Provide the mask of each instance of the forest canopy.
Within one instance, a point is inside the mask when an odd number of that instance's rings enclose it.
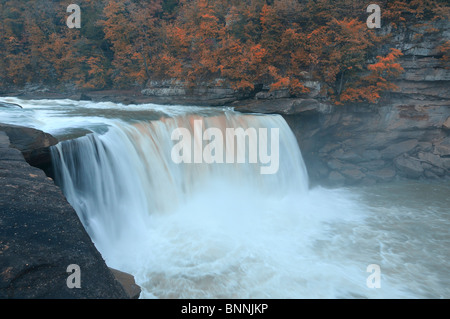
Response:
[[[397,60],[402,54],[399,50],[386,47],[386,37],[366,26],[368,2],[357,0],[113,0],[81,0],[77,1],[39,0],[12,1],[0,0],[0,88],[4,90],[33,83],[82,89],[94,89],[144,87],[148,81],[179,81],[191,87],[201,84],[230,87],[239,90],[252,90],[258,85],[265,85],[272,90],[288,89],[293,96],[299,96],[309,91],[305,83],[315,81],[323,82],[322,93],[336,103],[366,101],[376,102],[383,91],[396,88],[388,81],[403,71]],[[401,28],[407,23],[420,23],[448,18],[449,8],[446,0],[382,0],[375,2],[381,7],[383,23],[389,23],[392,28]],[[81,7],[81,28],[68,28],[66,7],[75,2]],[[444,56],[448,58],[448,43],[443,43]]]

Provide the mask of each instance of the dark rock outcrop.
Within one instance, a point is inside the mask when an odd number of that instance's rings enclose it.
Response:
[[[328,182],[336,186],[338,180],[346,184],[353,184],[381,182],[386,182],[400,177],[413,178],[433,178],[450,177],[449,165],[450,161],[450,140],[449,131],[444,129],[444,122],[450,114],[450,107],[446,101],[419,108],[411,108],[409,115],[414,114],[418,116],[405,116],[405,105],[388,103],[368,110],[363,110],[348,106],[333,107],[332,112],[300,115],[284,115],[286,120],[297,136],[312,182]]]
[[[68,298],[129,298],[120,283],[116,280],[92,242],[75,212],[66,200],[59,188],[39,169],[28,165],[20,151],[10,146],[8,135],[0,129],[0,225],[1,229],[0,244],[0,298]],[[75,263],[80,269],[81,288],[69,288],[67,282],[69,275],[67,267]]]
[[[217,86],[205,84],[201,84],[192,88],[180,81],[172,80],[168,80],[164,81],[150,81],[145,89],[140,92],[154,103],[164,104],[169,103],[171,104],[215,106],[227,105],[235,101],[255,96],[255,91],[242,92],[234,89],[228,86]]]
[[[5,132],[8,136],[12,147],[21,151],[25,159],[30,165],[46,170],[51,166],[51,162],[50,147],[57,144],[58,140],[50,134],[32,128],[0,123],[0,131]]]
[[[141,292],[141,288],[137,285],[133,276],[127,273],[111,268],[110,269],[115,277],[121,284],[124,288],[130,299],[139,299]]]
[[[330,104],[320,102],[317,100],[310,98],[305,99],[301,98],[282,98],[284,99],[266,100],[250,100],[238,101],[232,104],[238,112],[250,113],[254,112],[259,113],[273,114],[290,115],[306,114],[325,113],[331,112],[332,108]]]

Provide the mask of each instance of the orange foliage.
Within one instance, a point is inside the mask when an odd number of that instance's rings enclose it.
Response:
[[[363,77],[352,86],[345,89],[343,93],[340,96],[340,102],[363,102],[367,101],[371,103],[377,103],[380,97],[382,91],[391,91],[397,89],[396,85],[388,81],[396,77],[401,74],[404,70],[396,61],[402,54],[400,50],[392,48],[390,53],[386,57],[378,56],[377,58],[378,62],[368,65],[367,69],[371,71],[369,75]]]
[[[116,87],[143,86],[150,80],[176,80],[190,87],[198,85],[221,85],[244,91],[253,90],[257,87],[268,87],[272,90],[288,89],[292,96],[301,96],[309,91],[305,81],[320,81],[322,97],[341,103],[347,102],[378,101],[384,91],[396,89],[391,82],[402,70],[397,60],[402,53],[395,49],[385,56],[374,57],[384,38],[366,27],[367,3],[356,0],[272,0],[170,0],[81,0],[82,14],[82,29],[68,29],[65,24],[67,1],[49,0],[36,1],[28,0],[20,1],[6,0],[0,3],[0,86],[21,85],[31,82],[49,83],[62,86],[68,84],[89,89]],[[431,22],[448,18],[449,7],[445,0],[379,0],[384,24],[404,28],[409,20],[430,34],[438,31]],[[449,41],[440,46],[443,63],[449,62]]]

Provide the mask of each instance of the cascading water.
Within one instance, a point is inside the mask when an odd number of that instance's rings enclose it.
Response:
[[[175,142],[171,138],[171,133],[178,127],[191,128],[194,119],[200,120],[198,116],[188,116],[135,124],[121,124],[113,127],[104,135],[92,134],[58,144],[52,151],[56,180],[63,188],[68,199],[80,215],[91,236],[98,240],[98,245],[103,245],[102,241],[111,242],[120,238],[120,233],[126,229],[133,232],[129,221],[139,220],[138,225],[152,215],[169,214],[185,205],[197,194],[202,194],[214,187],[224,187],[219,192],[227,202],[239,201],[233,197],[236,193],[251,192],[267,197],[287,194],[293,191],[303,195],[307,190],[308,184],[306,169],[295,139],[288,126],[280,116],[237,115],[236,113],[229,113],[220,116],[200,118],[206,127],[225,128],[243,125],[244,129],[257,127],[281,129],[281,168],[277,174],[262,175],[259,164],[242,163],[200,164],[190,163],[175,164],[171,156]],[[205,204],[208,204],[208,196],[204,196]]]
[[[219,115],[202,117],[191,115],[168,118],[156,121],[113,125],[105,135],[94,134],[58,144],[53,150],[56,180],[62,187],[69,201],[76,210],[108,264],[135,274],[144,289],[143,297],[172,298],[260,297],[264,298],[337,296],[344,292],[335,291],[336,279],[318,290],[308,288],[310,281],[329,272],[342,272],[344,268],[329,265],[317,272],[310,264],[321,263],[311,243],[324,235],[320,225],[337,218],[344,220],[352,214],[351,201],[346,195],[329,192],[327,200],[335,206],[336,211],[330,211],[330,203],[322,210],[313,192],[308,191],[307,172],[295,137],[281,116],[243,115],[229,111]],[[176,142],[171,139],[172,132],[179,127],[187,128],[195,136],[195,120],[201,120],[205,128],[214,127],[225,133],[227,128],[279,128],[279,168],[276,174],[262,175],[259,164],[242,163],[204,164],[175,164],[171,154]],[[365,282],[362,277],[345,280]]]
[[[450,278],[447,265],[450,261],[449,214],[450,200],[448,183],[431,183],[409,182],[353,188],[326,189],[319,187],[308,189],[307,173],[295,137],[281,116],[243,115],[228,109],[146,105],[124,106],[120,104],[46,100],[30,101],[8,98],[4,101],[23,105],[23,110],[0,110],[1,121],[31,126],[44,130],[64,140],[52,149],[56,181],[77,212],[91,237],[109,266],[132,273],[143,290],[141,297],[148,298],[448,298],[450,294]],[[174,163],[171,153],[178,140],[172,140],[173,130],[182,127],[192,133],[192,145],[195,149],[195,122],[200,120],[204,128],[218,128],[227,139],[226,128],[262,129],[279,129],[279,166],[276,174],[261,174],[261,170],[267,163],[249,163],[248,150],[244,150],[246,163]],[[367,266],[375,263],[381,267],[381,288],[369,288]]]

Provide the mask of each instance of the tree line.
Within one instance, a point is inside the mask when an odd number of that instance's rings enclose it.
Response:
[[[357,0],[96,0],[80,0],[76,3],[81,7],[81,29],[71,29],[66,26],[67,6],[76,1],[40,0],[9,1],[0,0],[0,89],[6,90],[31,83],[49,85],[61,88],[96,89],[142,87],[149,81],[181,81],[187,88],[199,85],[225,86],[244,91],[263,85],[273,90],[288,89],[292,96],[300,96],[310,90],[304,83],[315,81],[322,83],[320,94],[338,104],[348,102],[377,102],[382,92],[396,88],[390,80],[403,71],[398,59],[403,53],[386,45],[388,36],[369,28],[366,23],[368,2]],[[381,6],[383,23],[399,29],[410,23],[415,24],[449,18],[449,7],[446,0],[382,0],[376,2]],[[448,41],[441,46],[448,51]],[[443,53],[443,58],[448,59],[448,54]]]

